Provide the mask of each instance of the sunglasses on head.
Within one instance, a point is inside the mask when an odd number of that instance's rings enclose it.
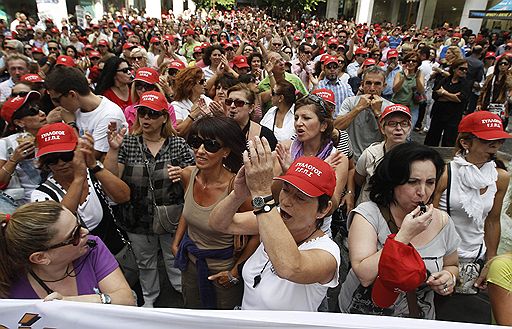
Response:
[[[235,99],[235,100],[230,98],[226,98],[225,101],[225,105],[230,106],[234,103],[235,107],[242,107],[247,104],[251,104],[247,102],[242,100]]]
[[[314,94],[310,94],[306,96],[304,96],[304,99],[311,101],[317,105],[321,107],[321,111],[320,111],[323,117],[325,118],[329,117],[329,113],[325,102],[321,97]]]
[[[165,114],[164,111],[156,111],[146,107],[141,107],[137,109],[137,112],[138,116],[143,117],[147,116],[146,115],[151,119],[157,119]]]
[[[189,140],[189,144],[192,148],[197,149],[198,149],[203,145],[205,150],[210,153],[215,153],[219,151],[222,147],[222,146],[217,140],[213,139],[204,139],[196,135],[193,135]]]
[[[139,81],[136,81],[135,84],[135,89],[138,90],[151,91],[156,89],[155,85]]]
[[[46,164],[47,165],[54,165],[58,163],[60,159],[64,162],[69,162],[73,160],[74,156],[74,151],[69,151],[71,152],[61,152],[48,154],[41,157],[42,162]]]
[[[131,73],[132,68],[131,67],[127,67],[125,68],[124,68],[116,70],[118,72],[122,72],[126,74]]]
[[[73,230],[70,238],[60,243],[55,244],[49,247],[42,251],[54,249],[69,245],[78,246],[80,242],[81,236],[81,229],[84,227],[79,223],[78,223]]]

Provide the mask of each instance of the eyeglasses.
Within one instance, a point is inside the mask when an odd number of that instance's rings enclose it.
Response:
[[[200,85],[204,85],[206,83],[206,79],[204,78],[198,81],[199,86]]]
[[[78,223],[73,230],[70,238],[60,243],[58,243],[49,247],[42,251],[45,251],[58,248],[69,245],[78,246],[80,242],[81,236],[81,229],[84,227],[79,223]]]
[[[135,89],[138,90],[151,91],[156,89],[156,86],[152,84],[147,83],[138,81],[136,81],[135,84]]]
[[[55,97],[51,98],[51,101],[55,104],[60,104],[61,100],[61,98],[69,94],[69,91],[66,92],[57,97]]]
[[[279,93],[278,93],[274,90],[272,88],[271,93],[271,95],[274,96],[283,95]]]
[[[278,43],[273,43],[273,46],[278,47],[282,46],[282,44]]]
[[[141,61],[143,59],[142,55],[141,57],[131,57],[132,60],[137,61]]]
[[[131,67],[127,67],[125,68],[124,68],[116,70],[116,72],[121,72],[126,74],[131,73],[132,68]]]
[[[66,163],[72,161],[74,157],[74,153],[75,152],[72,151],[68,152],[64,152],[52,153],[45,155],[41,156],[41,161],[45,164],[50,166],[51,165],[55,165],[61,160]]]
[[[303,53],[307,55],[311,55],[312,53],[312,51],[304,51]]]
[[[461,67],[457,68],[457,69],[463,72],[467,72],[468,70],[468,68],[466,67]]]
[[[330,47],[328,48],[333,49],[337,49],[337,45],[336,44],[332,44],[328,46]]]
[[[235,100],[230,98],[226,98],[225,101],[225,105],[230,106],[233,104],[236,106],[234,107],[243,107],[245,105],[251,104],[250,103],[243,100],[235,99]]]
[[[367,54],[357,54],[356,57],[361,57],[366,58],[367,56]]]
[[[17,111],[13,114],[12,119],[20,119],[29,116],[35,116],[40,114],[40,110],[39,107],[35,106],[31,106],[33,107],[24,107],[24,108]]]
[[[58,47],[48,47],[48,50],[58,50]]]
[[[143,117],[147,116],[151,119],[157,119],[165,114],[166,113],[162,110],[163,111],[156,111],[146,107],[141,107],[137,109],[137,113],[139,117]]]
[[[159,42],[154,42],[156,43],[152,43],[156,46],[158,46],[162,44]]]
[[[335,69],[338,69],[339,66],[334,64],[332,65],[328,65],[327,64],[326,69],[332,70]]]
[[[410,127],[411,123],[409,120],[404,120],[402,121],[389,121],[385,122],[385,125],[390,127],[395,128],[398,126],[402,127],[400,128],[405,128]]]
[[[205,150],[210,153],[215,153],[219,151],[222,147],[222,146],[217,140],[213,139],[203,139],[197,135],[193,135],[189,140],[189,144],[192,148],[197,149],[198,149],[203,145]]]

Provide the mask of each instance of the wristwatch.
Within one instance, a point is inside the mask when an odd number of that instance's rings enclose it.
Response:
[[[270,212],[277,204],[276,202],[271,202],[273,203],[268,203],[263,206],[263,207],[253,211],[254,214],[257,215]]]
[[[252,204],[253,208],[258,209],[264,207],[266,203],[274,199],[272,195],[269,195],[264,197],[260,196],[257,196],[252,199]]]
[[[110,295],[103,293],[102,293],[98,296],[100,296],[101,303],[104,304],[111,304],[111,299]]]
[[[91,167],[91,171],[94,175],[95,174],[100,171],[104,169],[104,167],[103,163],[98,160],[96,162],[96,166],[92,168]]]

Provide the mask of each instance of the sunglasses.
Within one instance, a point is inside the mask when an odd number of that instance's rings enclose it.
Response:
[[[303,53],[307,55],[311,55],[313,53],[310,51],[304,51]]]
[[[206,83],[206,79],[204,78],[198,81],[199,86],[200,85],[204,85]]]
[[[235,107],[243,107],[245,105],[251,104],[250,103],[245,101],[236,99],[236,100],[230,98],[226,98],[224,102],[225,102],[225,105],[230,106],[234,103]]]
[[[213,139],[203,139],[197,135],[193,135],[189,140],[189,144],[192,148],[197,149],[198,149],[203,145],[205,150],[210,153],[215,153],[219,151],[222,147],[222,146],[217,140]]]
[[[367,54],[357,54],[356,57],[361,57],[366,58],[367,56]]]
[[[70,238],[60,243],[58,243],[49,247],[48,247],[44,250],[43,251],[54,249],[69,245],[78,246],[80,242],[81,236],[81,229],[84,227],[79,223],[73,230]]]
[[[479,138],[477,138],[479,141],[480,142],[487,145],[498,144],[503,144],[505,141],[505,139],[488,140],[483,139]]]
[[[60,104],[61,98],[67,95],[68,95],[69,91],[67,92],[66,92],[57,97],[55,97],[51,98],[51,101],[55,104]]]
[[[132,68],[131,67],[127,67],[125,68],[124,68],[116,70],[116,72],[122,72],[126,74],[131,73]]]
[[[144,58],[142,57],[131,57],[132,60],[136,61],[140,61]]]
[[[156,111],[146,107],[141,107],[137,109],[137,113],[139,117],[143,117],[147,116],[151,119],[157,119],[165,114],[165,112],[163,111]]]
[[[390,127],[395,128],[398,126],[400,126],[400,128],[405,128],[410,127],[411,123],[409,120],[404,120],[402,121],[389,121],[385,122],[385,125]]]
[[[47,165],[55,165],[61,160],[66,163],[72,161],[74,157],[74,152],[72,151],[70,152],[61,152],[48,154],[41,157],[42,162]]]
[[[497,65],[502,66],[508,66],[511,64],[508,62],[501,62]]]
[[[321,97],[314,94],[310,94],[306,96],[304,96],[304,99],[311,101],[317,105],[321,107],[321,112],[322,116],[326,118],[329,117],[329,113],[327,109],[327,107],[324,100]]]
[[[333,44],[328,46],[330,47],[328,48],[333,49],[337,49],[337,45],[335,44]]]
[[[327,64],[326,69],[337,69],[338,67],[338,65],[328,65]]]
[[[135,89],[138,90],[151,91],[156,89],[155,85],[137,81],[135,84]]]
[[[168,75],[173,76],[175,76],[179,71],[176,69],[171,68],[169,69],[168,70]]]
[[[457,69],[463,72],[467,72],[468,70],[468,68],[466,67],[460,67]]]
[[[48,47],[48,50],[58,50],[58,48],[56,47]]]

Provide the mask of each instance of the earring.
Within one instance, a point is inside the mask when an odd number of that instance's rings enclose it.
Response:
[[[469,153],[470,152],[469,149],[464,149],[463,154],[465,156],[467,156]]]

